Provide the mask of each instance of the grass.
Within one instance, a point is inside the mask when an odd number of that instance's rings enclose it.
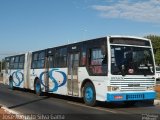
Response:
[[[157,94],[156,99],[160,100],[160,92],[157,92]]]
[[[160,85],[156,85],[155,90],[157,93],[156,99],[159,99],[160,101]]]

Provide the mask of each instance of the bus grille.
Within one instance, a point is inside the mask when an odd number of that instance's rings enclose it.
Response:
[[[117,86],[121,88],[120,91],[146,91],[146,88],[150,86],[154,86],[155,84],[155,79],[153,78],[126,78],[128,77],[124,78],[123,80],[115,80],[115,79],[110,81],[110,85],[113,86]]]
[[[126,98],[128,100],[134,100],[132,99],[136,100],[140,99],[144,99],[144,94],[129,94],[131,95],[127,95]]]

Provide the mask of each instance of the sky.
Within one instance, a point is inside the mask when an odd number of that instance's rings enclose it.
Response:
[[[160,35],[160,0],[0,0],[0,58],[12,54],[18,53],[22,53],[28,51],[33,51],[48,48],[69,43],[77,42],[83,40],[101,37],[109,35],[125,35],[138,36],[142,37],[151,34]]]

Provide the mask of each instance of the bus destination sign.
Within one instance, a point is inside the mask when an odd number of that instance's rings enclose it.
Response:
[[[150,45],[149,41],[144,41],[137,39],[123,38],[111,38],[110,41],[111,44],[122,44],[133,45],[146,46],[150,46]]]

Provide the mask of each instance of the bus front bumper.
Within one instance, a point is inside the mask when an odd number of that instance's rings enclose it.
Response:
[[[109,102],[124,101],[134,101],[138,100],[136,101],[141,100],[152,100],[156,98],[156,92],[154,91],[150,91],[152,92],[132,92],[118,93],[107,93],[107,100],[105,101]]]

